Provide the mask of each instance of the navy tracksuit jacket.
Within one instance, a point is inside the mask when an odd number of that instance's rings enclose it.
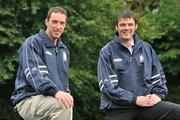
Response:
[[[60,38],[55,46],[48,37],[45,31],[41,30],[38,34],[32,36],[26,39],[27,40],[23,43],[18,52],[19,54],[19,67],[15,83],[15,89],[11,98],[11,101],[12,99],[14,105],[21,101],[22,100],[31,96],[34,95],[54,96],[57,91],[60,90],[68,92],[69,90],[68,82],[68,78],[67,73],[68,75],[69,59],[69,52],[65,45],[62,42]]]
[[[101,98],[101,102],[100,109],[128,109],[136,106],[135,105],[136,97],[142,95],[152,94],[156,94],[163,99],[164,99],[168,92],[166,85],[166,79],[159,60],[158,59],[155,52],[149,44],[143,41],[138,38],[137,33],[134,36],[134,42],[133,53],[131,54],[127,48],[122,45],[119,39],[118,35],[115,35],[114,39],[110,42],[105,45],[100,51],[98,63],[98,73],[99,87],[102,94]]]

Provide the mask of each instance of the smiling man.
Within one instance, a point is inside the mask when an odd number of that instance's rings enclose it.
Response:
[[[40,30],[40,32],[27,38],[26,40],[19,49],[18,54],[19,52],[19,67],[15,83],[15,89],[11,98],[15,107],[15,108],[19,113],[22,118],[26,120],[72,120],[72,109],[74,105],[73,97],[69,94],[68,74],[69,60],[69,52],[67,48],[61,40],[61,36],[64,31],[67,23],[67,18],[68,18],[66,10],[61,7],[52,7],[48,12],[47,17],[45,20],[46,30]]]
[[[155,52],[151,46],[147,43],[141,40],[135,32],[137,28],[137,23],[136,16],[131,12],[124,11],[118,15],[116,21],[115,28],[117,32],[113,40],[105,45],[100,51],[98,63],[98,71],[99,87],[102,95],[101,98],[101,109],[105,109],[106,113],[106,120],[166,120],[179,120],[180,116],[180,105],[173,103],[165,101],[164,100],[167,95],[168,91],[166,85],[166,79],[162,68],[159,60]]]

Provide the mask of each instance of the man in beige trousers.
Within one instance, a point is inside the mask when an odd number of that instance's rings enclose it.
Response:
[[[68,78],[69,58],[69,52],[67,48],[61,40],[61,36],[66,26],[68,17],[65,9],[61,7],[52,7],[48,12],[47,16],[45,20],[46,30],[41,30],[36,34],[28,37],[19,49],[18,54],[19,52],[19,67],[15,83],[15,89],[11,98],[15,107],[15,108],[23,119],[28,120],[72,120],[72,109],[74,105],[74,100],[70,93],[69,88]]]

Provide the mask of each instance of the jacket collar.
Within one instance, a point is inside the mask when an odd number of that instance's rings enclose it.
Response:
[[[134,49],[133,47],[134,50],[140,48],[142,44],[142,42],[138,36],[136,32],[133,37],[134,41]],[[115,44],[117,44],[120,48],[124,47],[124,46],[121,41],[119,37],[119,35],[117,31],[115,34],[114,40]]]
[[[48,47],[65,47],[65,46],[61,40],[61,38],[58,38],[57,43],[55,46],[53,43],[43,29],[42,28],[39,32],[39,35],[41,39],[42,39],[44,44]]]

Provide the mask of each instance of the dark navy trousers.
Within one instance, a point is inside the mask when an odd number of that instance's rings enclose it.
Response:
[[[162,101],[151,107],[138,107],[134,109],[130,109],[126,110],[119,109],[107,110],[106,113],[106,120],[180,120],[180,105],[178,104],[173,103],[165,101]]]

